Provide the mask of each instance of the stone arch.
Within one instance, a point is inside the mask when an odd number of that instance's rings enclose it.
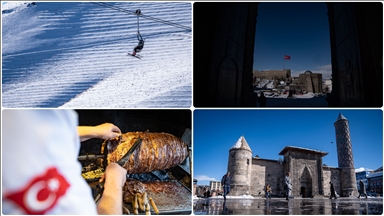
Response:
[[[299,190],[301,195],[304,198],[309,197],[313,197],[313,175],[310,169],[309,169],[306,165],[300,173],[300,178],[299,176],[300,184],[299,182],[300,188]]]
[[[252,78],[253,58],[258,10],[258,2],[221,3],[211,2],[212,3],[198,2],[193,5],[194,12],[200,16],[193,16],[194,45],[193,50],[194,56],[193,60],[194,80],[194,107],[222,107],[243,106],[253,100]],[[383,8],[380,2],[357,3],[353,2],[337,3],[327,2],[330,33],[332,76],[332,94],[328,101],[330,106],[355,107],[383,107],[383,75],[382,20]],[[219,77],[217,68],[226,54],[232,54],[238,64],[238,78],[243,80],[239,84],[238,99],[241,103],[225,105],[232,100],[224,101],[219,100],[224,96],[216,84]],[[372,98],[371,92],[376,92]],[[381,28],[378,32],[377,25]],[[344,23],[350,23],[347,27]],[[230,82],[228,79],[223,82]]]
[[[216,90],[216,103],[222,106],[227,107],[238,106],[238,100],[237,102],[239,90],[238,89],[241,85],[239,82],[239,71],[238,66],[234,58],[230,56],[226,56],[221,62],[218,69],[217,81]]]

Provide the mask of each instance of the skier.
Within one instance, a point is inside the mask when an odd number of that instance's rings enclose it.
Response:
[[[140,33],[137,34],[137,38],[139,41],[137,46],[135,46],[135,47],[132,54],[134,56],[136,56],[136,53],[140,52],[143,48],[144,46],[144,40],[140,34]]]
[[[137,26],[138,24],[137,38],[139,41],[137,47],[136,45],[131,55],[133,56],[137,56],[135,55],[142,50],[144,46],[144,40],[141,35],[139,29],[139,16],[142,15],[140,9],[139,9],[135,11],[135,13],[137,16]],[[140,58],[139,56],[138,58]]]

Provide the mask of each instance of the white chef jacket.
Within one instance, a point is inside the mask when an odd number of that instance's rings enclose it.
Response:
[[[77,130],[78,122],[77,113],[71,110],[53,109],[19,109],[3,110],[2,122],[2,214],[97,214],[96,206],[93,199],[91,190],[81,175],[81,165],[77,159],[80,147],[80,143]]]

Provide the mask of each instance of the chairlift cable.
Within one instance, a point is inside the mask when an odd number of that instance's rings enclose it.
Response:
[[[192,31],[192,29],[186,26],[168,21],[157,18],[142,14],[140,11],[140,16],[153,21],[162,23],[168,25],[174,26],[175,27],[184,29],[190,31]],[[124,13],[137,15],[136,12],[128,10],[123,8],[108,4],[104,2],[92,2],[90,3],[96,4],[100,6],[106,7],[112,9],[120,11]]]

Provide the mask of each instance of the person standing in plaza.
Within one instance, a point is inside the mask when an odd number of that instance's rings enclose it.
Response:
[[[267,184],[266,187],[265,191],[266,189],[266,199],[269,199],[267,198],[271,199],[271,190],[272,192],[270,184]]]
[[[359,191],[359,195],[358,197],[359,199],[361,195],[364,195],[367,199],[366,189],[363,181],[361,179],[359,182],[359,187],[360,187]]]
[[[231,181],[230,172],[227,172],[222,178],[221,183],[223,187],[224,193],[223,192],[224,200],[226,200],[226,196],[230,191],[230,185]]]
[[[331,195],[329,199],[332,199],[333,196],[336,200],[337,199],[335,191],[334,186],[332,182],[330,182],[330,185]]]
[[[290,176],[290,172],[287,172],[284,180],[286,192],[286,200],[289,200],[289,196],[291,195],[292,185],[292,181]]]
[[[260,96],[258,100],[261,108],[262,107],[266,107],[266,101],[267,103],[266,98],[263,92],[262,93],[261,91]]]

